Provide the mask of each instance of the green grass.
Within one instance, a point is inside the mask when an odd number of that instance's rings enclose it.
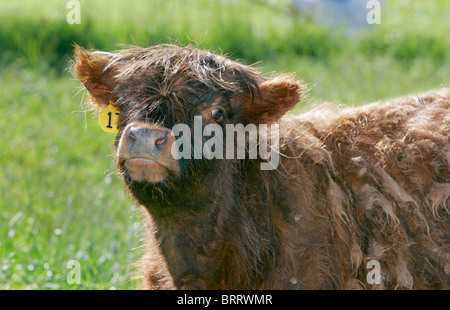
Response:
[[[277,72],[294,72],[311,88],[307,98],[297,105],[294,112],[324,101],[358,105],[380,99],[421,92],[449,85],[450,69],[450,27],[447,21],[450,8],[448,1],[388,1],[382,12],[382,23],[352,37],[314,24],[282,2],[248,1],[132,1],[81,1],[81,25],[69,25],[66,21],[66,1],[5,1],[0,4],[0,105],[2,138],[0,142],[0,289],[133,289],[137,283],[131,279],[133,262],[139,257],[139,212],[125,192],[115,169],[111,154],[114,136],[103,132],[97,125],[95,115],[84,113],[83,93],[78,91],[79,85],[67,71],[73,43],[109,51],[119,49],[118,44],[150,45],[173,42],[184,44],[193,43],[216,52],[222,52],[247,64],[256,63],[267,76]],[[71,269],[66,266],[71,259],[79,261],[81,269],[81,284],[68,284],[67,277]]]
[[[113,137],[100,131],[91,115],[86,122],[78,100],[73,97],[76,82],[67,78],[58,78],[51,74],[47,76],[31,71],[10,68],[2,72],[2,79],[9,86],[0,88],[1,107],[0,112],[5,117],[0,126],[3,137],[0,152],[0,187],[2,192],[0,202],[0,288],[40,288],[58,288],[71,289],[76,287],[67,283],[66,278],[70,270],[67,266],[68,261],[75,259],[81,263],[81,283],[78,288],[97,289],[114,287],[118,289],[133,286],[128,276],[132,271],[130,267],[138,252],[138,240],[139,216],[126,196],[117,176],[112,174],[115,170],[110,156]]]

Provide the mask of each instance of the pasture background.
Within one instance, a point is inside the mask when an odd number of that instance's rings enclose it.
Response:
[[[1,1],[0,9],[0,289],[134,289],[137,283],[131,278],[133,271],[132,264],[139,256],[139,212],[123,189],[111,156],[111,147],[114,136],[101,130],[94,115],[84,113],[85,98],[79,84],[67,70],[74,43],[90,48],[111,51],[123,48],[116,44],[147,46],[162,43],[194,44],[248,64],[255,64],[266,76],[276,72],[295,72],[311,89],[307,97],[294,108],[293,113],[324,101],[358,105],[378,100],[449,86],[450,68],[450,2],[446,0],[409,1],[403,0],[386,0],[382,7],[381,23],[351,36],[340,30],[318,25],[283,1],[180,1],[87,1],[81,0],[81,24],[67,24],[67,1],[28,1]],[[67,262],[77,260],[81,267],[81,284],[69,284]]]

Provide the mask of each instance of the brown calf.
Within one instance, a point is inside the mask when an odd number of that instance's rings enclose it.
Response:
[[[448,289],[450,272],[449,230],[450,178],[450,90],[370,104],[362,107],[339,109],[329,103],[297,116],[284,114],[299,101],[306,89],[291,76],[264,78],[254,69],[202,50],[172,46],[123,50],[117,53],[90,52],[76,46],[75,76],[84,84],[97,108],[105,108],[111,100],[120,111],[115,149],[115,157],[126,188],[145,210],[147,226],[146,251],[139,264],[144,288],[159,289],[183,288],[222,289]],[[279,124],[279,137],[268,146],[279,154],[279,163],[271,169],[261,169],[261,164],[269,160],[263,157],[227,158],[198,156],[175,158],[173,148],[178,135],[173,131],[176,125],[185,124],[194,131],[186,140],[195,143],[195,115],[202,121],[200,133],[211,123],[224,129],[229,124]],[[248,134],[242,143],[246,145],[246,156],[250,151]],[[224,135],[223,150],[229,148],[224,141],[233,137]],[[201,142],[206,144],[208,139],[203,135]]]

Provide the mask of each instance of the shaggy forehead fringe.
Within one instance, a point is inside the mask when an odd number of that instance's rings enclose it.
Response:
[[[262,79],[257,70],[252,67],[243,65],[232,61],[221,55],[215,55],[207,51],[200,50],[192,47],[181,47],[174,45],[168,45],[164,44],[146,48],[133,48],[121,51],[117,54],[118,56],[111,64],[111,66],[118,64],[123,67],[118,77],[120,79],[130,77],[144,77],[156,79],[162,88],[168,91],[175,90],[177,86],[185,85],[190,82],[200,82],[212,90],[217,91],[227,91],[236,92],[242,90],[243,87],[255,86],[260,83]]]

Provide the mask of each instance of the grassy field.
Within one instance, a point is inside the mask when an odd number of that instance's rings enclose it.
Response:
[[[421,1],[387,0],[383,6],[380,24],[352,36],[313,23],[281,1],[131,1],[81,1],[81,24],[67,24],[66,1],[30,1],[3,1],[0,5],[0,129],[2,136],[0,143],[0,289],[134,289],[137,283],[131,278],[133,271],[132,265],[139,255],[140,213],[123,189],[112,160],[111,147],[114,136],[103,132],[97,125],[95,115],[85,114],[83,93],[67,69],[74,42],[87,47],[110,51],[120,49],[119,43],[145,46],[163,43],[194,44],[206,49],[224,53],[247,64],[256,64],[266,76],[276,72],[295,72],[311,89],[307,98],[296,106],[294,113],[325,100],[346,104],[362,104],[372,101],[450,86],[450,25],[447,20],[450,12],[450,4],[447,0]],[[80,283],[71,284],[68,263],[71,259],[80,263]]]

